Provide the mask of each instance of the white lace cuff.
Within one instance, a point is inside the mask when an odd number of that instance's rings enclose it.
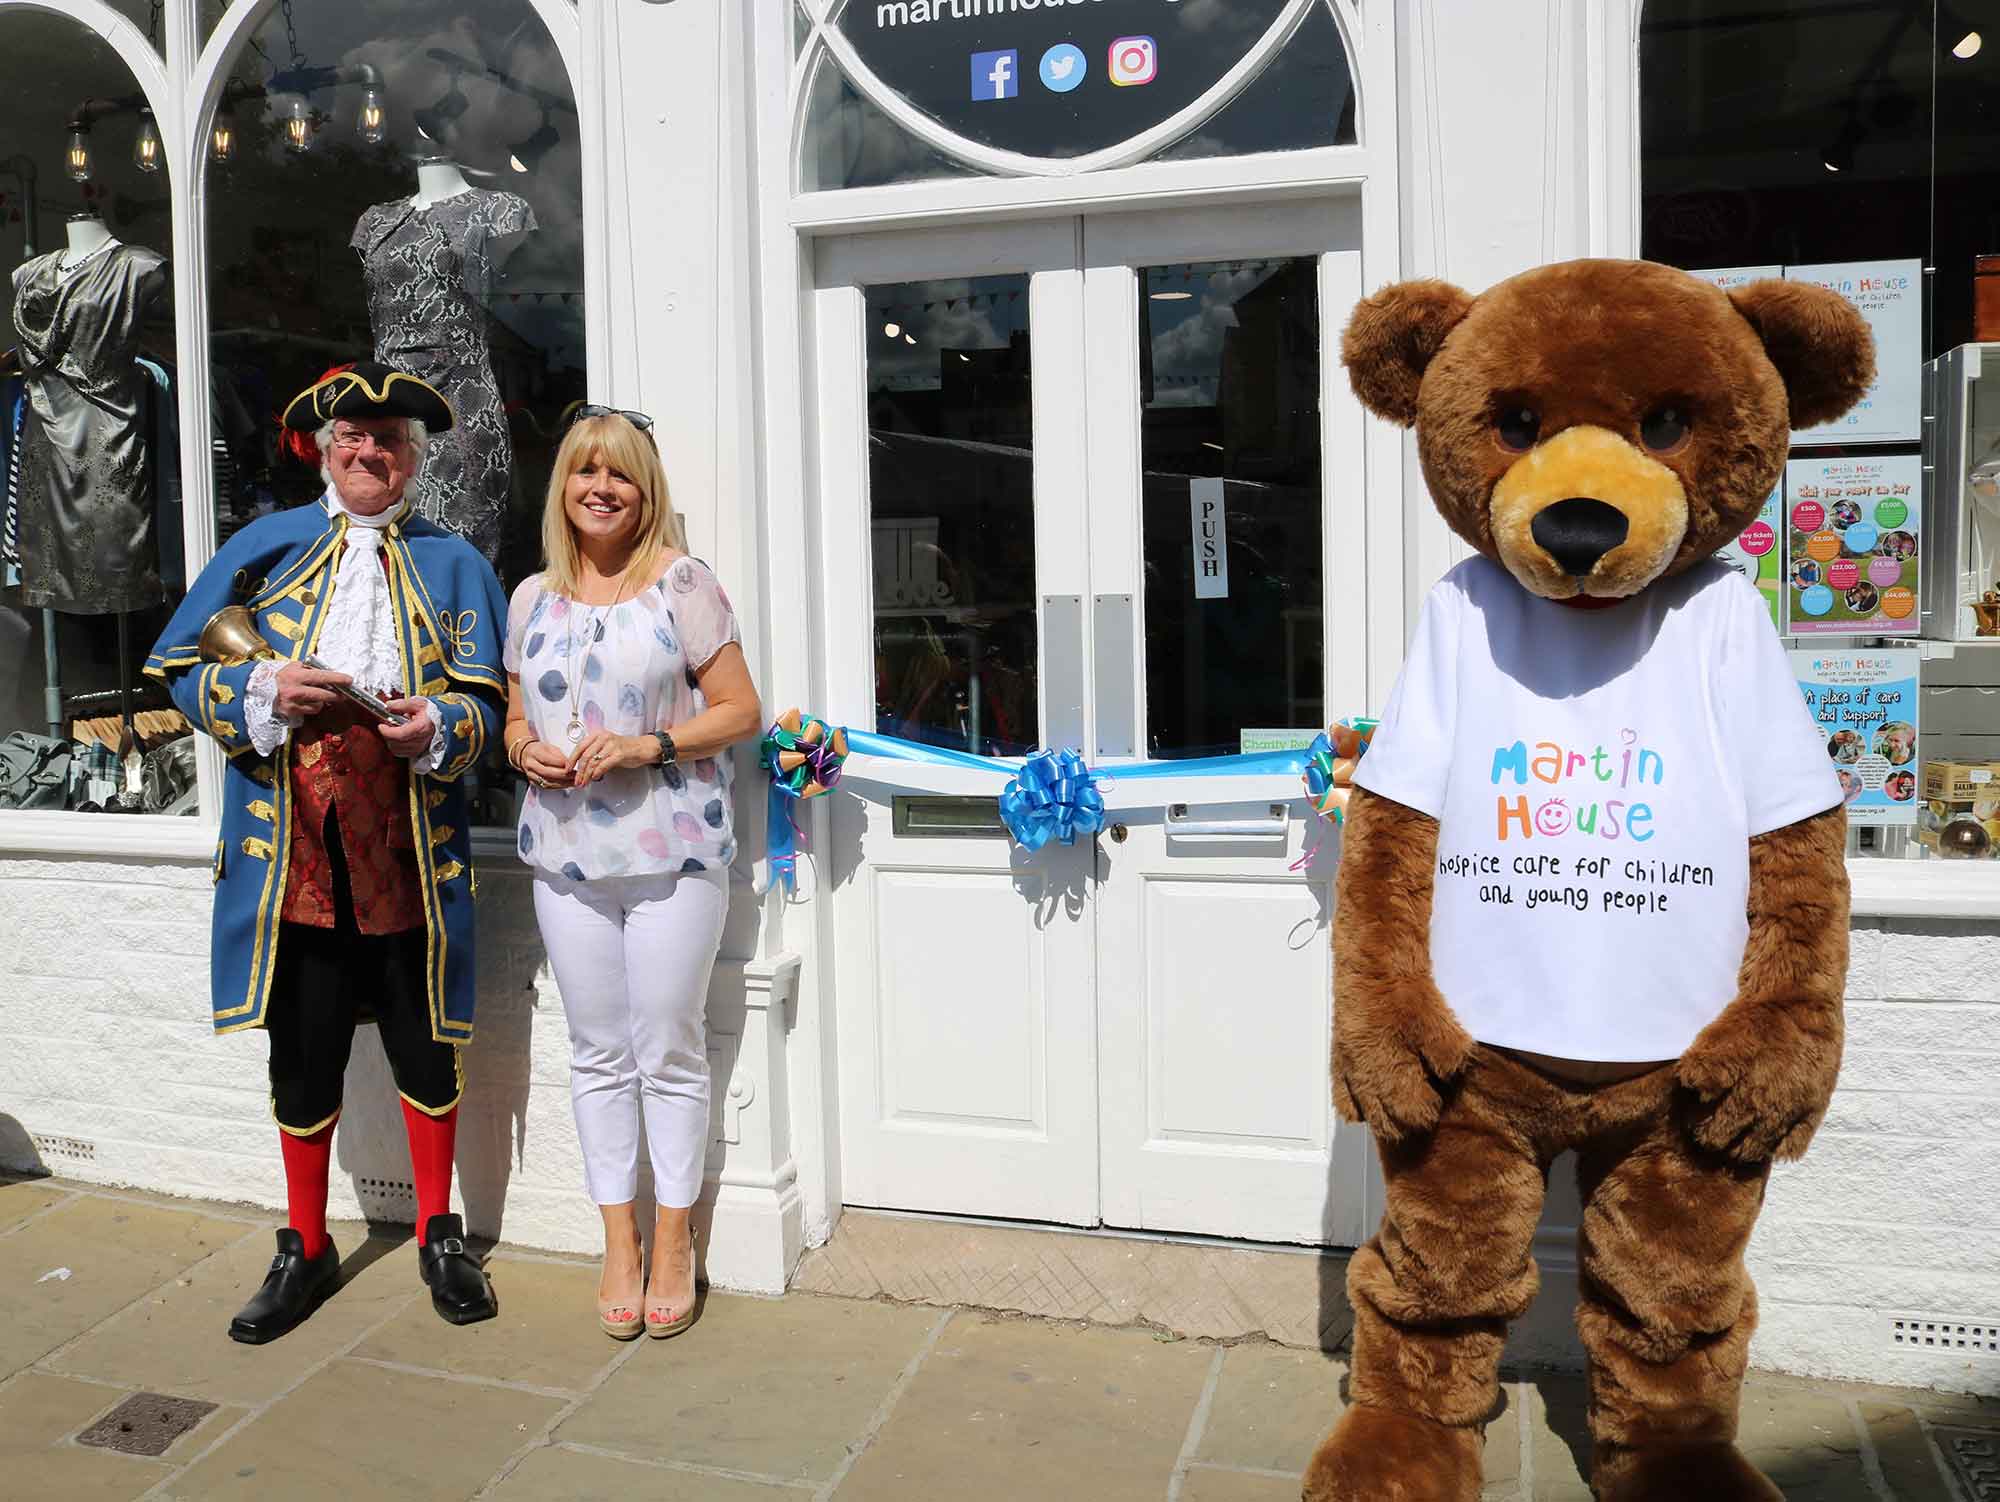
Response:
[[[420,775],[427,775],[435,771],[446,758],[446,739],[443,717],[432,702],[427,697],[423,702],[433,727],[433,736],[427,749],[413,764],[413,771]]]
[[[255,667],[246,684],[244,717],[253,748],[260,756],[269,756],[288,739],[290,732],[301,722],[280,717],[276,709],[277,677],[283,663],[264,661]]]

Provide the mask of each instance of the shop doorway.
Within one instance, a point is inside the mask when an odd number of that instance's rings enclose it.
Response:
[[[1325,726],[1362,656],[1329,656],[1361,492],[1360,425],[1333,347],[1361,287],[1358,209],[1333,200],[1214,212],[1136,213],[828,240],[816,246],[813,317],[829,712],[844,723],[986,757],[1076,745],[1092,763],[1204,757],[1270,747]],[[1328,1091],[1330,864],[1297,865],[1313,834],[1292,778],[1172,778],[1147,807],[1120,812],[1098,840],[1023,855],[1000,826],[990,775],[904,764],[836,802],[830,851],[843,1199],[850,1204],[1304,1243],[1353,1243],[1362,1225],[1363,1139],[1334,1121]]]

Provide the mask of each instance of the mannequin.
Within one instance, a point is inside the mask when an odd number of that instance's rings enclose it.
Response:
[[[432,138],[433,154],[418,158],[416,194],[373,206],[361,215],[350,243],[362,262],[377,361],[425,380],[442,394],[457,414],[454,426],[431,443],[409,493],[420,515],[468,539],[491,563],[499,558],[511,492],[512,450],[508,416],[488,358],[489,302],[500,268],[523,236],[537,228],[532,207],[516,194],[474,186],[450,154],[450,141]]]
[[[86,209],[70,216],[66,224],[67,244],[61,263],[65,268],[71,266],[108,245],[117,243],[100,216],[93,210]]]
[[[448,157],[438,156],[418,160],[418,190],[411,201],[417,208],[428,208],[443,200],[471,190],[471,186],[464,177],[458,164]]]

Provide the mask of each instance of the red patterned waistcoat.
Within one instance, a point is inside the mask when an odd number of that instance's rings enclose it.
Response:
[[[282,920],[326,929],[335,925],[334,893],[323,831],[330,811],[337,816],[357,926],[364,935],[393,934],[424,926],[426,922],[411,825],[409,763],[391,752],[373,722],[343,709],[329,711],[293,734],[290,778],[293,796],[288,870]]]

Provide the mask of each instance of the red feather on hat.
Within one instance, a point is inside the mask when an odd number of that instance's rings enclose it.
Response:
[[[280,416],[279,448],[281,455],[288,455],[302,463],[316,467],[322,461],[314,434],[310,432],[285,429]],[[328,367],[312,384],[317,385],[333,376],[354,368],[354,361]]]

